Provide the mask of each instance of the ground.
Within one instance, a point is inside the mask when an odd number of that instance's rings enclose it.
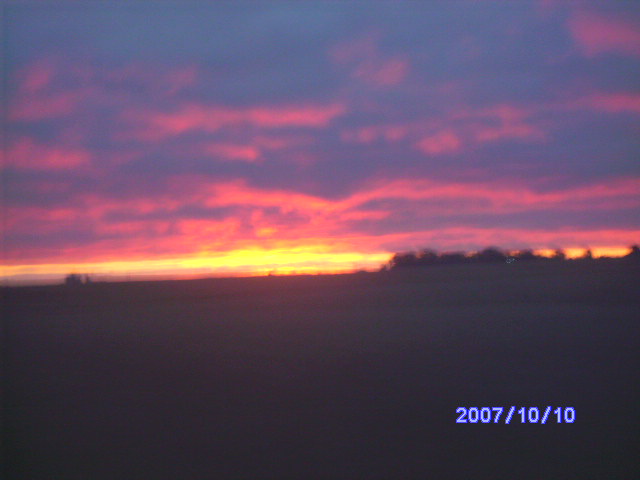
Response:
[[[445,266],[372,274],[118,283],[3,289],[6,458],[7,478],[14,479],[362,479],[623,479],[638,478],[635,457],[640,440],[640,393],[637,380],[640,331],[638,283],[640,267],[622,262],[572,262],[556,262]],[[455,423],[457,407],[511,407],[574,407],[577,416],[574,424]]]

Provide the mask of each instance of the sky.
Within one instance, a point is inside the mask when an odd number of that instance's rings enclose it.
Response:
[[[519,1],[455,1],[447,2],[191,2],[7,1],[2,7],[2,267],[3,281],[54,278],[72,272],[100,275],[219,275],[332,272],[377,268],[395,252],[429,248],[440,251],[475,250],[490,246],[508,249],[589,248],[614,255],[640,239],[640,3],[632,1],[599,2]]]

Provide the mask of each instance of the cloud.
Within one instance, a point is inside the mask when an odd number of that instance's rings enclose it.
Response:
[[[67,116],[79,107],[86,96],[88,92],[84,91],[73,91],[54,93],[27,93],[21,94],[12,100],[9,110],[9,116],[11,120],[18,121],[33,121],[56,118]]]
[[[45,228],[54,228],[62,221],[99,228],[105,233],[111,227],[116,231],[131,232],[130,228],[138,227],[167,229],[169,224],[202,226],[202,241],[208,235],[206,226],[210,221],[213,228],[233,219],[237,235],[233,240],[239,242],[262,236],[269,230],[278,232],[278,238],[334,237],[349,237],[359,222],[376,223],[399,216],[408,216],[422,220],[447,214],[462,215],[492,214],[499,223],[500,215],[546,210],[552,218],[555,212],[608,210],[640,207],[637,193],[640,187],[640,179],[623,179],[576,188],[544,192],[537,192],[517,184],[447,183],[424,179],[387,181],[381,179],[343,198],[332,200],[280,189],[253,188],[243,181],[215,182],[205,179],[176,178],[176,183],[188,188],[168,191],[163,198],[150,198],[141,192],[139,198],[109,199],[95,193],[86,193],[63,207],[13,207],[9,213],[19,231],[39,223]],[[398,231],[402,231],[402,224],[393,227]],[[238,231],[243,224],[248,230]],[[196,231],[194,227],[187,230],[192,234]],[[176,232],[185,231],[180,226]]]
[[[408,59],[405,55],[385,55],[380,52],[378,45],[378,35],[368,34],[359,38],[337,45],[330,49],[329,56],[334,63],[348,69],[350,76],[375,87],[388,87],[397,85],[403,82],[409,73],[410,67]]]
[[[457,135],[452,130],[447,130],[436,133],[437,134],[423,138],[416,146],[425,154],[432,155],[455,152],[461,148],[461,142]]]
[[[601,111],[612,113],[640,113],[640,94],[628,93],[600,93],[590,95],[576,101],[574,105],[578,107],[586,107]]]
[[[72,116],[82,110],[91,111],[97,107],[113,108],[132,103],[137,103],[149,98],[164,99],[173,97],[196,84],[199,77],[197,66],[186,64],[167,68],[161,65],[142,61],[132,62],[122,65],[98,65],[88,61],[84,63],[71,61],[59,55],[44,55],[17,69],[11,77],[10,88],[9,116],[12,121],[31,122],[47,119],[58,119]]]
[[[378,253],[424,246],[445,249],[525,242],[627,242],[637,230],[638,91],[637,6],[561,5],[538,16],[530,3],[507,8],[475,2],[466,6],[372,3],[365,14],[355,6],[335,2],[319,10],[304,4],[277,5],[253,10],[241,5],[156,10],[150,17],[146,10],[85,8],[62,13],[36,7],[17,10],[7,29],[11,47],[7,61],[7,148],[2,169],[8,220],[4,237],[9,261],[149,259],[206,255],[239,264],[241,252],[254,262],[270,253],[289,266],[284,250],[307,255]]]
[[[584,55],[588,57],[594,57],[602,54],[613,53],[640,57],[640,25],[638,21],[603,15],[583,10],[576,10],[569,19],[568,26],[574,40]]]
[[[255,147],[247,145],[243,145],[224,143],[213,143],[205,146],[205,152],[214,156],[229,160],[236,160],[250,162],[260,161],[261,152]]]
[[[82,149],[78,149],[38,144],[29,138],[20,138],[11,145],[3,155],[3,165],[21,169],[38,170],[70,170],[88,166],[91,159],[91,153]]]
[[[326,105],[307,105],[236,108],[192,104],[183,106],[172,112],[132,111],[125,113],[126,120],[136,128],[137,125],[140,138],[155,140],[169,136],[178,135],[192,131],[199,131],[215,132],[223,128],[237,126],[253,126],[268,129],[275,129],[287,127],[310,128],[318,128],[327,126],[333,119],[343,114],[346,110],[345,106],[337,103]]]
[[[510,139],[516,139],[522,141],[543,141],[546,137],[542,128],[530,120],[536,110],[516,105],[504,104],[498,104],[479,108],[453,107],[439,115],[434,115],[425,119],[407,123],[372,125],[354,129],[346,129],[341,132],[342,141],[363,144],[370,144],[376,141],[382,141],[393,143],[412,141],[417,149],[427,155],[447,155],[486,143],[492,143]]]

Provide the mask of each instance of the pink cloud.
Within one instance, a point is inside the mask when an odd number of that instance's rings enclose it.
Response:
[[[213,143],[215,144],[210,144],[205,148],[205,152],[217,157],[222,157],[222,159],[246,161],[247,162],[255,162],[261,160],[261,154],[259,149],[253,146],[247,145],[241,145],[225,143]]]
[[[590,57],[611,52],[636,56],[640,56],[640,26],[627,19],[608,17],[585,11],[577,11],[569,20],[569,28],[572,36],[585,56]]]
[[[20,96],[11,102],[9,110],[9,116],[11,120],[18,121],[32,121],[44,119],[61,117],[72,113],[82,101],[85,95],[85,91],[71,91],[41,95]]]
[[[446,153],[452,153],[458,151],[461,147],[461,142],[458,136],[452,130],[445,130],[431,136],[424,138],[418,142],[417,147],[424,153],[432,155]]]
[[[189,142],[187,146],[183,144],[167,146],[165,150],[178,158],[186,154],[200,158],[209,158],[219,161],[236,161],[253,163],[265,161],[265,153],[274,152],[286,152],[286,154],[277,156],[281,159],[295,160],[294,156],[304,153],[304,149],[296,148],[307,146],[314,142],[312,137],[304,135],[253,134],[253,132],[242,129],[231,132],[224,140],[214,141],[205,141]],[[117,156],[112,159],[113,162],[124,163],[137,157],[135,153],[127,154],[119,151]]]
[[[177,135],[193,130],[216,131],[225,127],[244,125],[249,125],[265,128],[299,127],[318,128],[326,126],[336,117],[344,113],[346,109],[343,104],[332,104],[323,106],[313,105],[236,108],[196,105],[189,105],[170,113],[160,113],[144,111],[130,111],[125,116],[130,122],[139,124],[141,128],[133,135],[151,140],[170,135]]]
[[[405,123],[373,125],[352,129],[346,129],[341,132],[341,139],[346,142],[369,144],[375,141],[397,142],[404,141],[410,142],[419,150],[430,155],[452,153],[477,144],[511,138],[526,140],[545,140],[545,132],[529,120],[536,111],[531,109],[509,104],[500,104],[478,109],[463,108],[453,109],[441,116]]]
[[[255,144],[258,148],[270,150],[281,150],[301,146],[307,146],[313,143],[313,138],[305,135],[259,135],[251,138],[250,143]]]
[[[460,127],[467,131],[477,143],[492,142],[509,138],[541,140],[545,138],[545,134],[541,129],[527,121],[533,112],[522,107],[506,104],[500,104],[477,110],[463,110],[453,113],[452,117],[466,122]]]
[[[55,69],[53,59],[39,59],[27,65],[16,72],[15,78],[19,85],[21,90],[32,93],[37,92],[49,86],[55,74]]]
[[[371,125],[354,129],[346,129],[341,132],[342,141],[367,144],[377,140],[383,140],[389,142],[396,142],[417,136],[424,137],[426,131],[430,131],[442,124],[442,120],[427,120],[425,121]]]
[[[398,58],[390,58],[392,59],[364,62],[358,65],[353,72],[353,76],[364,80],[364,81],[380,87],[384,87],[396,85],[402,82],[406,76],[409,70],[409,64],[406,59]]]
[[[629,112],[640,113],[640,95],[628,93],[621,93],[617,94],[596,94],[576,102],[578,106],[585,106],[599,110],[614,113]]]
[[[274,128],[291,126],[314,127],[324,127],[334,118],[344,113],[345,109],[343,105],[333,104],[334,105],[322,106],[280,107],[270,108],[252,108],[242,112],[243,122],[249,123],[264,127],[269,127]]]
[[[39,145],[28,138],[22,138],[14,143],[4,154],[4,164],[20,168],[34,170],[58,170],[73,169],[79,167],[88,165],[91,157],[89,152],[83,150]]]
[[[384,55],[379,52],[377,35],[368,34],[354,40],[337,45],[329,51],[329,57],[337,64],[348,68],[351,76],[371,85],[379,87],[387,87],[400,84],[408,75],[410,68],[409,60],[404,55]]]
[[[379,219],[393,215],[393,211],[380,207],[373,209],[361,207],[375,202],[394,199],[406,201],[408,209],[413,202],[419,202],[421,215],[441,215],[446,212],[457,213],[481,213],[500,214],[520,212],[541,208],[580,211],[617,208],[632,208],[640,205],[637,193],[640,188],[640,179],[627,179],[613,180],[576,188],[544,192],[538,192],[520,184],[447,183],[424,180],[405,179],[392,181],[384,180],[376,181],[342,199],[330,200],[315,196],[274,189],[261,189],[248,186],[245,182],[200,183],[200,187],[192,189],[194,198],[200,198],[199,203],[211,207],[239,206],[252,207],[279,207],[283,212],[296,213],[309,220],[302,225],[279,225],[281,234],[288,232],[294,236],[304,230],[306,235],[318,235],[330,232],[344,234],[345,222],[364,218]],[[434,201],[432,211],[424,201]]]
[[[9,102],[9,118],[14,121],[32,121],[62,117],[73,113],[84,106],[97,104],[104,105],[127,104],[131,102],[131,91],[126,88],[119,88],[119,84],[128,87],[133,83],[154,95],[171,96],[196,83],[198,76],[198,68],[189,65],[166,70],[157,65],[138,62],[130,63],[121,67],[104,70],[93,65],[84,65],[51,57],[43,57],[15,71],[12,77],[16,87]]]
[[[381,179],[342,199],[331,199],[279,189],[253,188],[243,181],[215,182],[196,176],[176,177],[176,182],[162,198],[106,199],[96,194],[87,194],[70,206],[62,208],[26,207],[12,208],[8,215],[8,226],[12,232],[54,232],[83,225],[97,235],[97,241],[79,247],[60,245],[50,248],[12,246],[9,254],[12,261],[55,259],[63,254],[70,259],[80,256],[93,259],[113,257],[117,259],[174,254],[188,254],[205,251],[218,252],[249,248],[277,248],[290,250],[311,245],[332,249],[349,248],[359,252],[407,249],[408,245],[466,249],[494,244],[518,248],[524,247],[624,245],[637,240],[638,230],[577,229],[563,230],[488,228],[460,226],[370,235],[353,230],[353,222],[382,220],[394,214],[395,210],[385,208],[382,201],[375,209],[368,208],[372,200],[406,200],[408,209],[420,204],[418,211],[426,220],[431,215],[441,216],[443,212],[496,214],[544,208],[588,211],[600,208],[614,208],[621,205],[638,206],[637,192],[640,187],[640,179],[625,179],[570,189],[540,193],[517,184],[449,183],[412,179],[390,181]],[[182,218],[114,220],[110,213],[123,211],[138,213],[171,212],[193,203],[209,207],[242,206],[241,213],[225,219],[186,219]],[[266,213],[265,207],[277,207],[277,213]],[[423,200],[437,200],[432,207]],[[140,241],[152,238],[154,242]]]
[[[96,84],[101,84],[104,79],[113,84],[133,81],[141,85],[145,85],[147,89],[163,95],[173,95],[195,84],[200,76],[196,65],[186,65],[168,69],[156,64],[137,61],[127,64],[121,67],[102,72],[94,68],[79,67],[78,75]]]
[[[640,179],[620,179],[583,187],[547,192],[537,192],[522,185],[500,184],[491,185],[468,183],[444,183],[427,180],[409,180],[379,181],[343,200],[339,204],[341,209],[354,209],[358,206],[375,200],[388,199],[402,199],[410,201],[439,200],[435,213],[441,214],[447,207],[446,201],[450,201],[450,212],[460,211],[460,204],[470,205],[464,209],[468,213],[501,213],[522,212],[534,208],[560,208],[572,210],[590,210],[600,208],[631,207],[640,205],[637,193],[640,188]]]
[[[427,246],[441,250],[471,250],[493,245],[509,248],[532,248],[537,249],[561,246],[565,248],[590,246],[597,247],[625,246],[636,243],[640,230],[635,229],[576,229],[561,231],[556,230],[503,228],[477,228],[464,226],[458,227],[440,228],[436,230],[428,230],[406,233],[390,234],[369,239],[370,245],[374,247],[384,248],[393,252],[406,250],[408,245],[417,250]]]
[[[30,121],[60,117],[70,114],[76,109],[91,90],[87,87],[61,89],[54,86],[54,81],[60,77],[61,67],[59,59],[52,57],[43,57],[24,66],[13,73],[12,79],[16,87],[9,101],[9,119],[15,121]]]
[[[478,142],[490,142],[507,138],[518,138],[525,139],[535,137],[540,137],[541,135],[538,129],[529,125],[516,123],[512,124],[505,124],[497,127],[481,126],[473,127],[475,138]]]

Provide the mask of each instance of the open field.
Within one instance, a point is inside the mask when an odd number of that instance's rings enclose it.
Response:
[[[640,444],[640,393],[638,382],[640,331],[640,267],[616,262],[548,263],[446,266],[377,274],[95,284],[77,288],[41,287],[3,289],[6,457],[7,479],[187,479],[638,479],[635,455]],[[574,406],[577,420],[572,424],[455,424],[457,406]]]

